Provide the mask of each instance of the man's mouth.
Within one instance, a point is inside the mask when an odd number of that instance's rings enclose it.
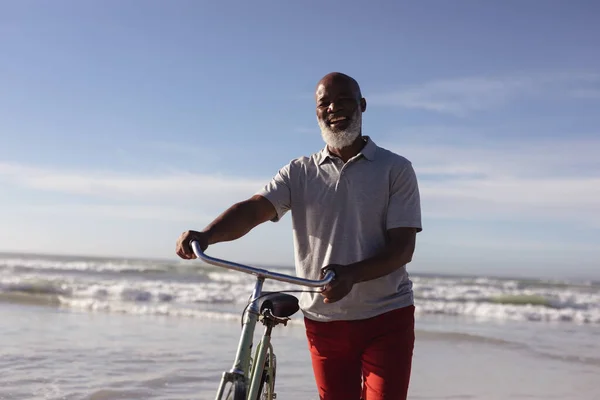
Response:
[[[349,120],[347,117],[343,116],[337,116],[335,117],[329,118],[329,123],[332,127],[333,126],[347,122]]]

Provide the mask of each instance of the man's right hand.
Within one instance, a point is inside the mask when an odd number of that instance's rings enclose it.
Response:
[[[207,249],[208,245],[208,234],[204,232],[192,231],[187,231],[182,233],[178,239],[176,245],[176,254],[183,259],[193,259],[197,258],[192,249],[189,243],[194,240],[198,242],[203,252]]]

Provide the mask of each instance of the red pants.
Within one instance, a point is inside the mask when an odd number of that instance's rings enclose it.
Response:
[[[414,331],[414,306],[410,305],[366,320],[319,322],[305,318],[305,324],[314,373],[321,400],[406,400],[409,385],[415,336]]]

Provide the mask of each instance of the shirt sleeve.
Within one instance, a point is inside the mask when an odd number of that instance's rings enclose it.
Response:
[[[418,232],[422,231],[420,196],[417,178],[412,164],[408,163],[393,177],[390,194],[386,224],[388,230],[393,228],[404,227],[416,228]]]
[[[273,177],[271,181],[267,184],[259,191],[256,194],[264,197],[272,203],[276,210],[277,215],[271,222],[278,222],[291,208],[291,196],[290,173],[290,163],[280,169],[277,174]]]

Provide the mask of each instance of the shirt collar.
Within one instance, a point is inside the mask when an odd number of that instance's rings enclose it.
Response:
[[[376,145],[369,136],[363,136],[364,140],[367,141],[365,145],[359,153],[361,155],[368,160],[373,161],[375,157],[377,147]],[[336,156],[332,154],[326,145],[321,151],[319,155],[319,165],[323,164],[327,160],[336,157]]]

